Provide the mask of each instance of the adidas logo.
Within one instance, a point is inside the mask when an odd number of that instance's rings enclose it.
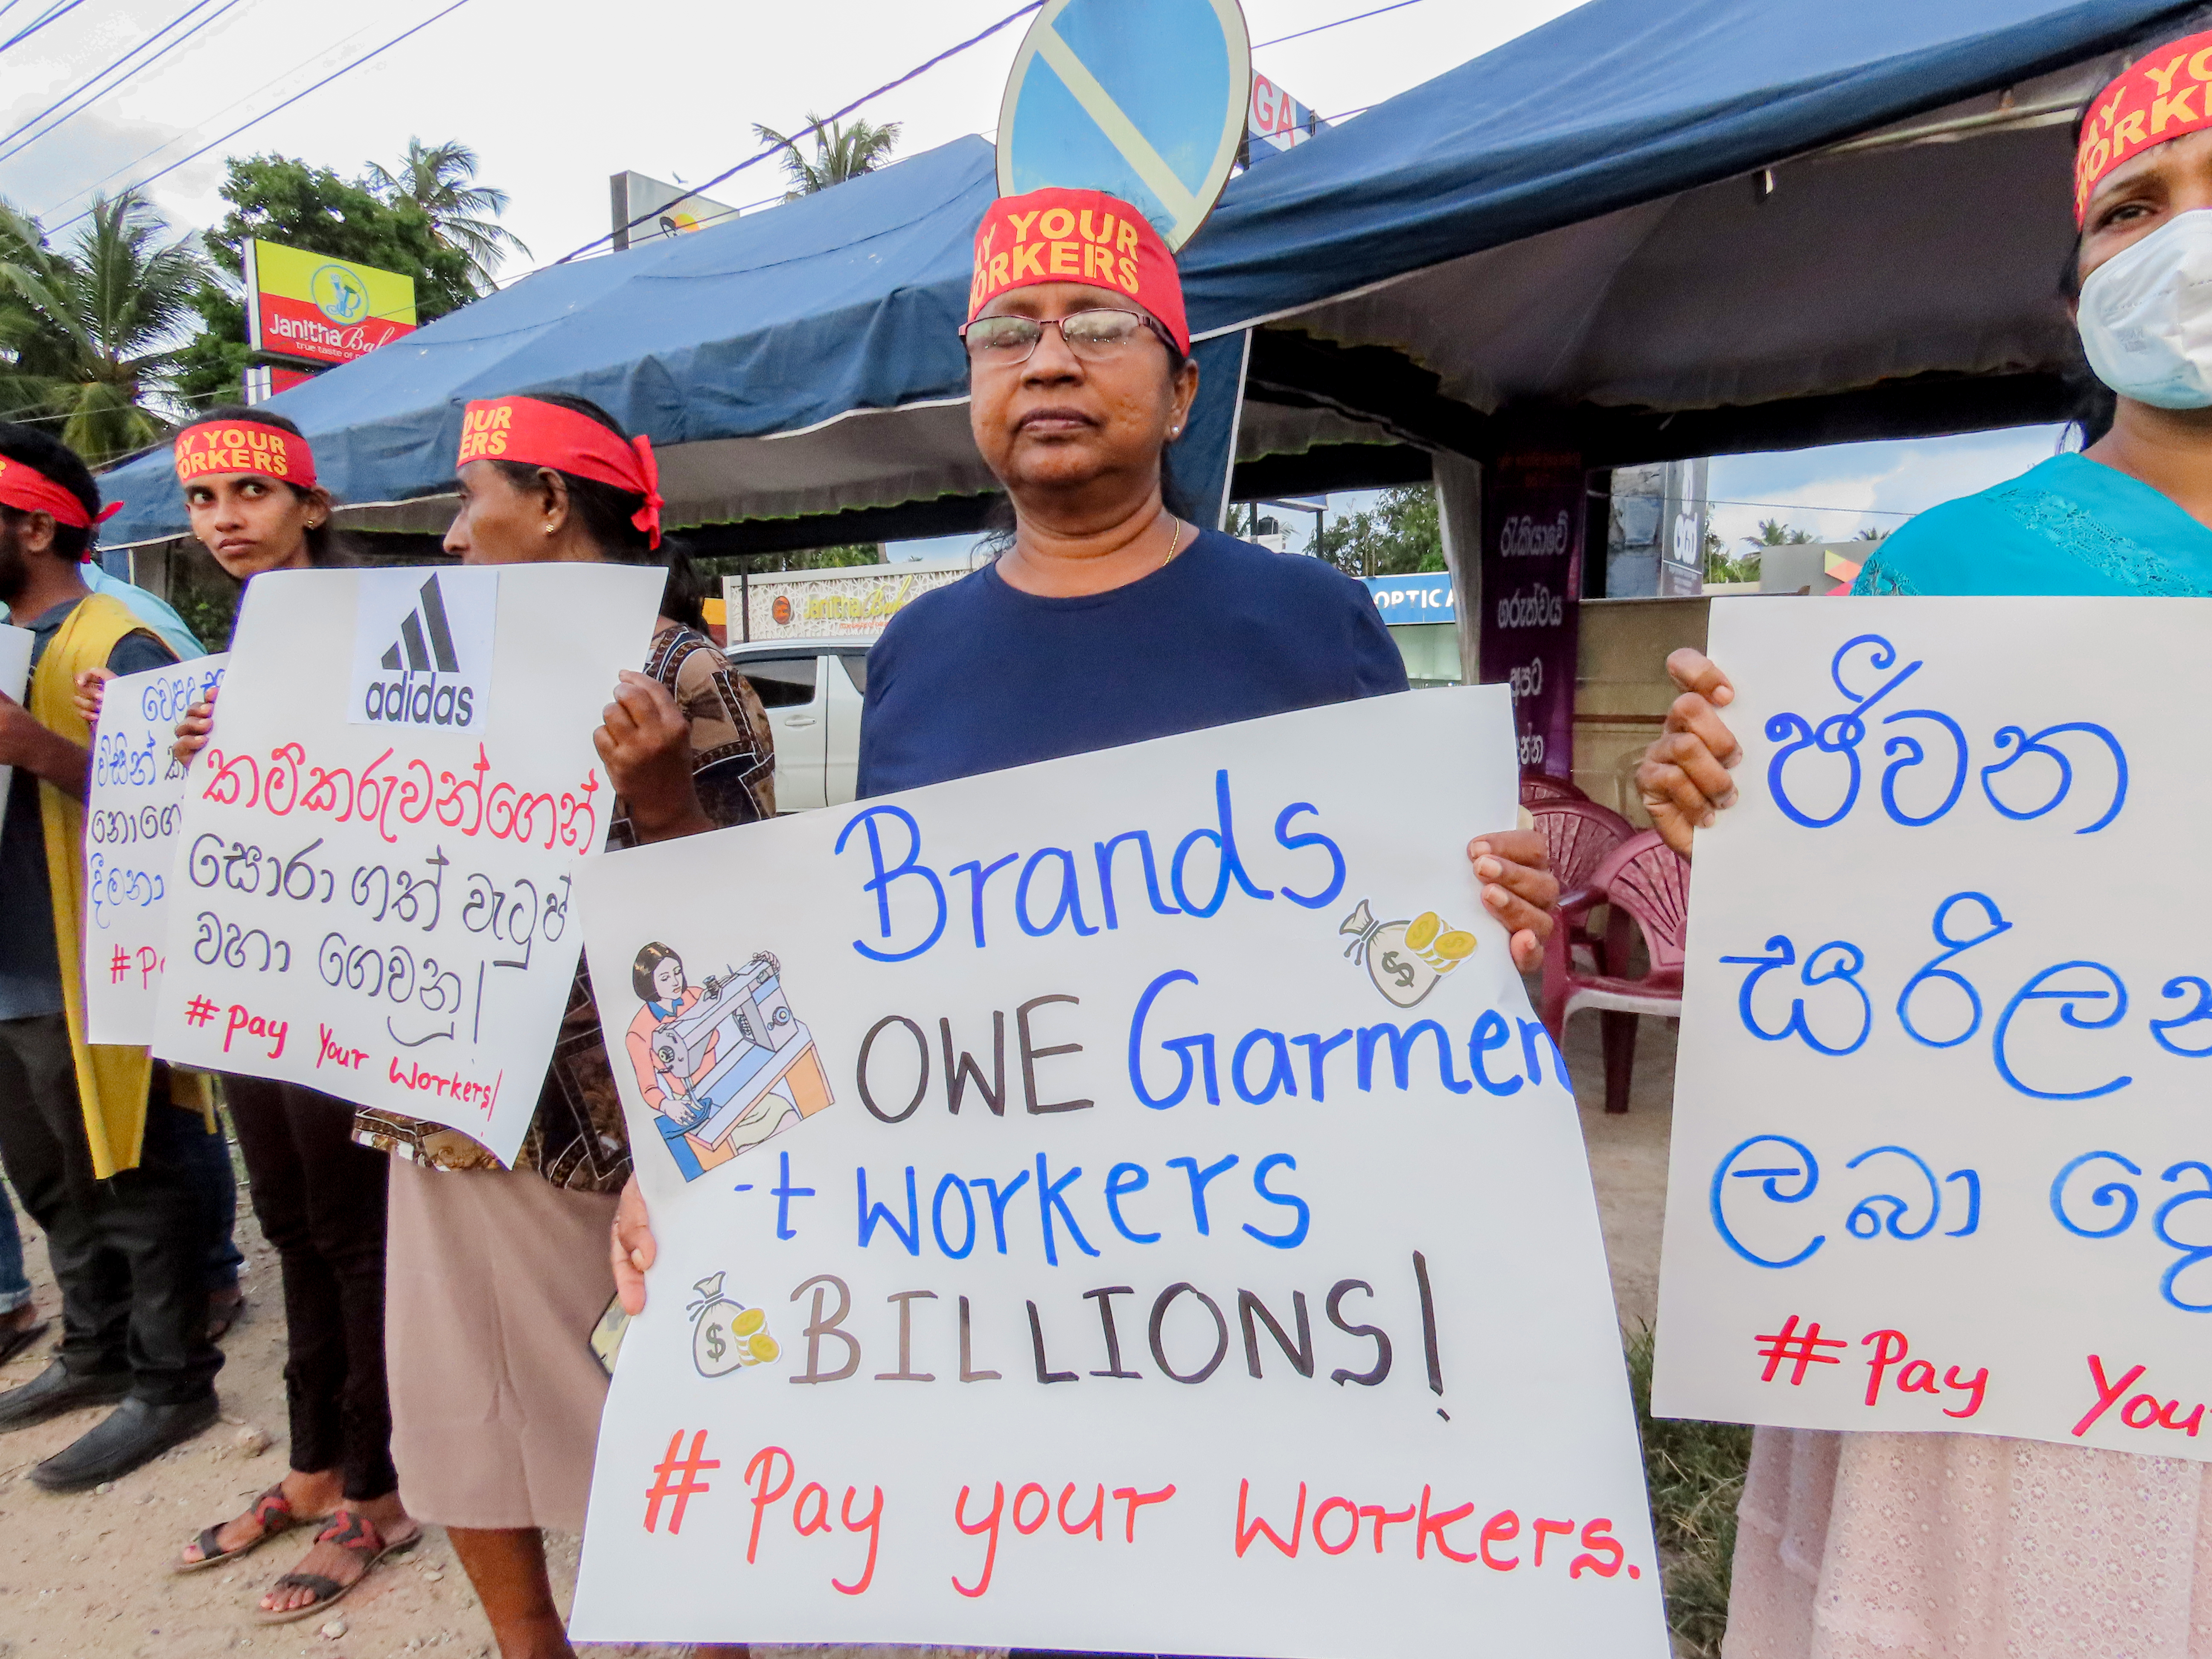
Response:
[[[382,672],[369,680],[364,690],[361,714],[370,722],[456,727],[471,726],[475,714],[475,687],[441,676],[458,677],[461,669],[439,579],[434,574],[422,583],[414,605],[403,618],[396,638],[378,660]]]

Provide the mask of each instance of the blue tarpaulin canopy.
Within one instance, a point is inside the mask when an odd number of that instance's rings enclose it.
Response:
[[[2051,399],[2070,344],[2054,289],[2070,240],[2069,123],[2129,38],[2188,7],[2148,0],[1595,0],[1238,177],[1183,258],[1194,330],[1221,339],[1201,362],[1214,391],[1244,382],[1235,446],[1256,488],[1352,482],[1363,457],[1488,453],[1501,419],[1533,406],[1575,422],[1585,453],[1632,459],[1845,435],[2027,418]],[[968,137],[828,191],[678,239],[544,270],[278,399],[313,439],[323,478],[349,503],[395,503],[445,490],[467,398],[556,388],[592,398],[658,446],[674,525],[799,519],[976,493],[991,486],[967,433],[961,347],[971,234],[994,189],[990,147]],[[128,503],[105,538],[115,546],[181,534],[185,522],[165,451],[117,469],[106,485]]]

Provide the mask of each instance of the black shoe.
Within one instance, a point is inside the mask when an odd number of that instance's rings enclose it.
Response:
[[[156,1405],[128,1397],[112,1413],[67,1448],[36,1466],[29,1474],[32,1482],[44,1490],[60,1492],[79,1491],[120,1478],[161,1453],[199,1434],[219,1421],[219,1407],[213,1393],[201,1399],[174,1405]]]
[[[127,1396],[132,1378],[127,1370],[82,1374],[73,1373],[58,1358],[31,1382],[0,1395],[0,1432],[27,1426],[76,1408],[115,1403]]]

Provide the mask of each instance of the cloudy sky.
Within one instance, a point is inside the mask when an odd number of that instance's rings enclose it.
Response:
[[[368,160],[395,161],[409,138],[465,140],[482,155],[482,179],[511,192],[507,222],[534,253],[507,274],[569,252],[607,231],[609,174],[626,168],[696,185],[756,152],[754,122],[788,131],[898,76],[1006,15],[1015,0],[854,0],[811,7],[732,0],[631,0],[618,8],[568,0],[389,0],[328,9],[288,0],[103,0],[79,6],[0,56],[0,195],[58,230],[92,193],[151,178],[150,195],[179,228],[218,220],[222,155],[277,151],[355,174]],[[2054,434],[2042,428],[1927,443],[1889,443],[1717,462],[1711,494],[1717,527],[1732,541],[1777,515],[1826,538],[1841,538],[2017,472],[2052,451]],[[1265,43],[1369,9],[1387,0],[1244,0],[1260,70],[1327,117],[1373,104],[1571,9],[1566,0],[1423,0],[1279,46]],[[1000,88],[1021,32],[1018,24],[868,106],[867,118],[901,123],[902,154],[994,127]],[[137,71],[52,132],[33,118],[149,40]],[[421,32],[197,160],[153,176],[427,19]],[[716,191],[743,206],[781,193],[772,164],[760,164]],[[54,1],[0,0],[0,40]]]

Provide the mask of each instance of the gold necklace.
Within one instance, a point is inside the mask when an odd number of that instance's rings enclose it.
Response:
[[[1180,550],[1183,526],[1180,519],[1170,516],[1171,531],[1170,545],[1159,568],[1164,568],[1176,556]]]

